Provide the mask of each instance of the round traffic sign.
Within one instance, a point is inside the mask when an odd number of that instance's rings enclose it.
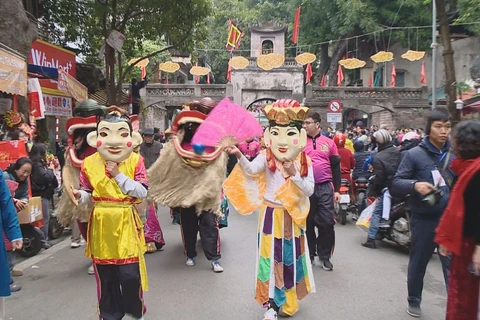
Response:
[[[329,102],[328,107],[329,111],[333,113],[340,113],[342,110],[342,105],[340,101],[338,100],[333,100]]]

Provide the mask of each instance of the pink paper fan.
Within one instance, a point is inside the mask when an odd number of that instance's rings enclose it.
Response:
[[[215,107],[199,127],[196,132],[192,140],[192,144],[198,144],[206,146],[216,146],[222,143],[225,138],[233,138],[238,143],[252,137],[258,137],[263,135],[263,130],[257,119],[244,108],[232,102],[227,98],[225,98]]]

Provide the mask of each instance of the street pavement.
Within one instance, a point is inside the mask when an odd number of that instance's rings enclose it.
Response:
[[[214,274],[202,252],[200,242],[197,247],[199,252],[196,267],[185,267],[179,225],[172,225],[167,208],[162,208],[159,212],[160,221],[165,235],[166,245],[163,250],[146,256],[150,290],[145,293],[147,312],[145,320],[225,320],[262,320],[264,311],[253,299],[254,289],[257,215],[241,216],[232,211],[229,220],[229,227],[221,230],[222,264],[226,270],[221,274]],[[313,269],[317,291],[300,302],[300,311],[295,315],[296,319],[348,320],[352,319],[377,320],[407,320],[412,318],[406,314],[406,278],[408,254],[393,244],[385,242],[380,243],[377,250],[363,248],[360,244],[366,237],[366,233],[358,228],[349,220],[346,226],[336,225],[336,252],[332,260],[334,271],[328,273],[317,266]],[[6,320],[96,319],[96,288],[94,276],[86,275],[89,261],[83,257],[83,249],[72,249],[64,243],[63,248],[25,268],[23,277],[15,278],[16,283],[23,284],[23,289],[6,300]],[[422,308],[424,320],[437,320],[444,319],[446,296],[439,258],[434,256],[426,272]],[[29,265],[27,260],[22,265]]]

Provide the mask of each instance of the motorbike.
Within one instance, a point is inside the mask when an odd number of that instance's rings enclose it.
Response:
[[[19,254],[23,257],[32,257],[39,253],[43,246],[42,240],[43,236],[41,230],[33,224],[20,224],[20,228],[22,233],[23,241],[23,247]]]
[[[381,240],[386,239],[392,241],[405,248],[409,249],[411,240],[410,222],[411,216],[411,210],[409,204],[409,197],[392,203],[392,206],[390,212],[390,217],[387,224],[380,224],[379,229],[377,236],[377,240]]]
[[[364,177],[359,177],[359,178],[355,180],[356,191],[356,195],[357,199],[356,206],[357,209],[355,214],[352,217],[353,220],[358,220],[359,214],[360,213],[367,207],[367,196],[368,184],[368,179]]]
[[[335,204],[335,211],[337,219],[342,225],[346,225],[347,214],[357,215],[357,210],[355,206],[351,204],[350,193],[350,184],[349,180],[345,179],[341,179],[341,184],[339,192],[340,194],[340,201]]]

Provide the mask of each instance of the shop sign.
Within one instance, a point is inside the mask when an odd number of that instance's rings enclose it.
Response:
[[[43,94],[43,98],[45,107],[45,115],[72,117],[72,98]]]
[[[29,64],[51,68],[62,69],[70,75],[76,78],[76,56],[74,52],[65,49],[47,42],[41,40],[37,40],[32,43],[29,60]],[[40,82],[41,86],[45,88],[57,89],[57,82],[47,79],[41,79]]]
[[[58,69],[58,90],[68,94],[73,97],[77,101],[82,101],[88,99],[88,92],[87,88],[73,77],[61,69]]]
[[[0,49],[0,91],[2,91],[11,94],[17,94],[22,96],[26,96],[27,92],[27,66],[26,62],[22,59],[9,53]]]

